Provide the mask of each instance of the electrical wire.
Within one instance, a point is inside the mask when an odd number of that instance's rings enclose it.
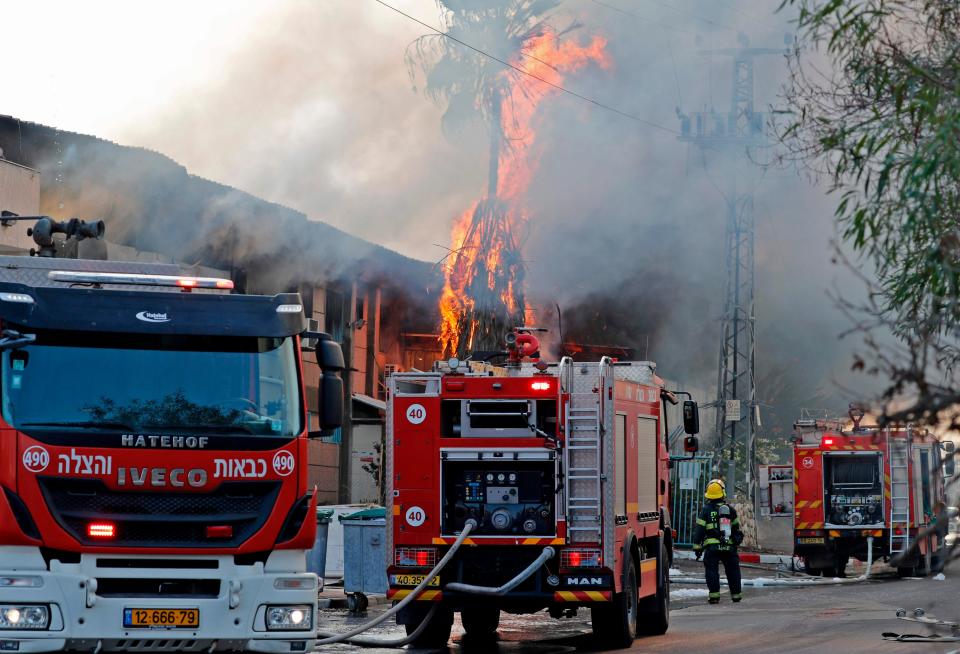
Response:
[[[375,2],[395,12],[437,34],[526,76],[530,77],[557,90],[577,98],[598,107],[645,125],[674,135],[680,135],[679,131],[664,126],[636,115],[601,102],[571,90],[563,86],[536,75],[447,33],[391,5],[383,0],[372,0]]]
[[[593,3],[619,13],[630,16],[636,19],[665,29],[692,36],[696,36],[695,32],[676,27],[672,25],[655,20],[626,9],[609,4],[600,0],[592,0]]]

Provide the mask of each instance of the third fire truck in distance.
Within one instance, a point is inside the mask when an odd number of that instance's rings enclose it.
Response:
[[[904,577],[929,571],[937,550],[943,546],[938,530],[931,528],[937,519],[944,520],[944,478],[953,475],[953,443],[940,440],[928,430],[908,426],[883,428],[860,426],[863,411],[851,409],[852,428],[846,430],[839,421],[802,420],[795,423],[794,448],[794,551],[804,562],[810,574],[841,575],[850,557],[865,561],[872,546],[873,559],[887,558]]]
[[[290,652],[311,650],[315,641],[317,576],[306,571],[305,552],[314,544],[316,499],[307,483],[307,413],[300,352],[308,330],[299,294],[261,296],[234,294],[231,280],[187,276],[175,265],[45,257],[3,256],[0,265],[0,651],[27,652],[84,651],[231,651]],[[336,372],[344,366],[338,345],[323,334],[312,334],[324,378],[320,391],[326,428],[338,425],[343,390]],[[42,219],[34,233],[49,233],[49,219]]]
[[[530,613],[546,608],[556,618],[585,606],[591,609],[594,631],[611,646],[627,646],[638,633],[659,634],[667,631],[669,615],[669,569],[672,551],[667,418],[663,402],[677,403],[649,362],[602,361],[586,363],[565,358],[556,365],[523,360],[539,354],[536,339],[529,333],[508,335],[508,361],[501,367],[467,365],[454,359],[427,373],[402,373],[389,376],[387,457],[388,557],[389,598],[398,600],[410,594],[470,524],[468,536],[435,581],[397,617],[410,634],[428,617],[429,621],[416,639],[420,645],[443,645],[449,637],[454,612],[459,612],[468,636],[490,636],[497,630],[501,612]],[[685,428],[692,434],[698,430],[697,405],[691,401],[684,403]],[[696,436],[686,441],[687,451],[696,451]]]

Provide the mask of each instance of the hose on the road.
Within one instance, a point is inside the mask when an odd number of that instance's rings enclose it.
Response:
[[[868,553],[865,571],[863,575],[853,578],[813,579],[745,579],[741,582],[743,586],[762,587],[800,587],[838,585],[857,583],[869,580],[873,561],[873,536],[868,536]],[[671,575],[671,582],[681,584],[706,584],[706,578],[687,577],[683,575]]]
[[[545,562],[551,559],[556,554],[552,547],[546,546],[538,558],[533,561],[530,565],[509,582],[498,587],[491,587],[479,586],[455,582],[446,584],[445,590],[488,596],[498,596],[506,594],[527,579],[539,569]]]
[[[315,642],[317,646],[337,643],[346,641],[353,642],[354,637],[380,624],[397,613],[417,598],[427,587],[452,558],[469,535],[477,526],[476,520],[468,519],[465,524],[463,530],[447,552],[425,578],[404,598],[395,605],[376,618],[347,632],[339,634],[318,634],[322,639]],[[407,645],[429,622],[430,613],[427,618],[423,620],[417,631],[403,639],[403,644],[396,645],[392,644],[399,641],[384,641],[376,643],[376,646],[390,647]],[[373,641],[365,638],[367,642],[354,644],[370,646]]]

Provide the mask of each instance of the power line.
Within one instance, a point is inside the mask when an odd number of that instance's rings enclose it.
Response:
[[[451,35],[389,4],[383,0],[373,0],[379,4],[399,14],[431,31],[522,74],[532,78],[555,89],[606,110],[648,126],[675,135],[679,135],[678,131],[661,125],[576,92],[523,69]]]
[[[731,31],[735,32],[739,31],[734,28],[714,20],[705,18],[693,12],[680,9],[666,2],[659,0],[647,0],[650,2],[657,5],[689,16],[695,19],[714,26]]]
[[[596,4],[611,10],[660,27],[680,33],[696,37],[696,33],[640,15],[635,12],[598,0],[591,0]]]
[[[723,0],[733,12],[750,19],[757,24],[768,28],[769,29],[780,29],[780,27],[760,18],[759,16],[751,12],[743,10],[735,6],[734,5],[733,0]]]

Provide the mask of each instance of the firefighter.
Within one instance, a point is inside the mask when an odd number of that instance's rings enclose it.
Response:
[[[725,501],[725,486],[723,480],[715,479],[709,482],[705,494],[706,501],[697,519],[693,539],[697,559],[703,558],[706,580],[709,593],[708,600],[710,604],[717,604],[720,600],[720,587],[719,564],[723,564],[733,603],[742,601],[741,573],[737,548],[744,538],[735,509]]]

